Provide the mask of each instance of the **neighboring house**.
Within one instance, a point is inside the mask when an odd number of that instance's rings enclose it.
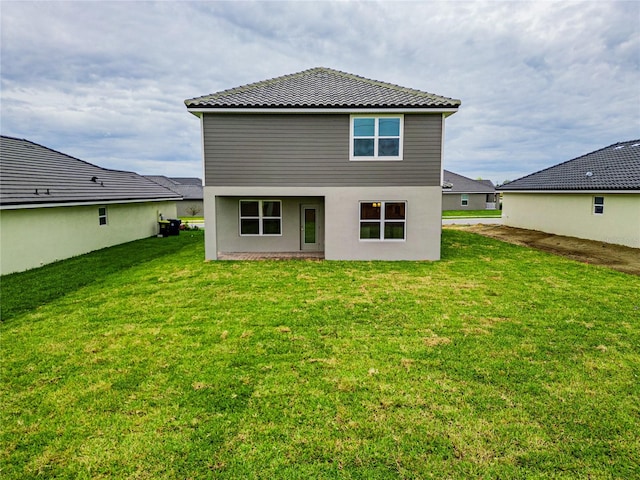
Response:
[[[457,111],[461,101],[325,68],[314,68],[304,71],[184,101],[189,112],[200,118],[203,133],[205,236],[206,259],[216,259],[219,252],[280,252],[321,251],[328,260],[435,260],[440,258],[442,150],[445,118]]]
[[[614,144],[602,149],[532,174],[498,187],[503,193],[503,217],[504,225],[640,248],[640,140],[633,140]]]
[[[203,216],[203,192],[202,181],[200,178],[188,177],[171,177],[146,175],[144,176],[182,196],[183,200],[177,203],[177,216],[181,218],[186,217],[196,217]]]
[[[499,207],[498,194],[493,183],[489,180],[474,180],[444,169],[443,174],[443,192],[442,210],[493,210]]]
[[[174,217],[176,213],[175,203],[181,196],[135,173],[105,169],[26,140],[2,136],[0,140],[0,273],[5,274],[26,270],[91,251],[158,234],[158,216]]]

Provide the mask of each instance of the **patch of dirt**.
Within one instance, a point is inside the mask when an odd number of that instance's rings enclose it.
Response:
[[[501,240],[510,243],[529,247],[569,258],[581,262],[604,266],[629,274],[640,275],[640,249],[601,242],[558,235],[537,231],[497,225],[487,225],[479,224],[467,226],[457,226],[453,228],[461,228],[485,236]]]

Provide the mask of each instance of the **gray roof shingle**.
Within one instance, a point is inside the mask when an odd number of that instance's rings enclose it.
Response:
[[[614,144],[604,148],[526,176],[503,185],[497,189],[504,191],[541,190],[567,191],[640,190],[640,140],[632,140]]]
[[[181,200],[180,195],[142,176],[132,172],[105,169],[27,140],[4,136],[0,136],[0,206],[25,206],[41,204],[96,203],[117,201],[122,203],[150,200]]]
[[[177,193],[182,196],[184,200],[203,200],[203,188],[201,179],[189,177],[170,177],[154,175],[145,175],[145,177]]]
[[[493,184],[490,180],[474,180],[452,172],[445,170],[443,172],[443,178],[444,182],[443,189],[443,194],[477,193],[495,193],[495,188]]]
[[[300,72],[246,85],[191,99],[185,100],[187,108],[391,108],[458,108],[462,102],[458,100],[392,84],[369,79],[355,75],[323,67],[318,67]]]

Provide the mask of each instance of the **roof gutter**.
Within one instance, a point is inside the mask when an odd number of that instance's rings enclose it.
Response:
[[[30,209],[41,208],[64,207],[84,206],[103,205],[137,203],[144,203],[170,201],[176,201],[183,200],[183,197],[173,197],[169,198],[130,199],[108,200],[99,201],[101,200],[82,201],[56,202],[28,203],[24,203],[0,204],[0,210],[9,210]]]
[[[616,190],[608,189],[593,190],[595,189],[575,190],[514,190],[496,188],[497,191],[501,193],[516,193],[539,194],[553,193],[556,194],[622,194],[640,194],[640,190],[634,189],[624,190],[620,189]]]

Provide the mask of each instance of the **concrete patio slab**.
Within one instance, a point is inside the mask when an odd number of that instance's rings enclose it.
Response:
[[[294,259],[299,260],[324,260],[324,252],[218,252],[218,260],[290,260]]]

